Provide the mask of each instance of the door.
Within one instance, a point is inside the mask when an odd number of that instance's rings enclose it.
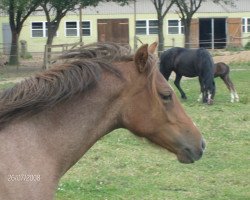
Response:
[[[200,47],[208,48],[211,49],[215,48],[217,49],[226,47],[226,40],[227,42],[226,35],[226,18],[203,18],[205,19],[200,19],[199,24],[199,39]]]
[[[129,34],[128,19],[98,19],[97,24],[98,22],[98,41],[101,42],[110,42],[123,43],[128,44],[129,42]]]
[[[224,18],[215,18],[214,21],[214,48],[217,49],[221,49],[226,47],[226,19]]]
[[[236,47],[240,47],[242,46],[241,41],[242,28],[241,27],[241,18],[229,18],[227,19],[228,33],[228,38],[229,44]]]
[[[212,23],[211,19],[200,19],[199,24],[199,41],[200,47],[209,48],[213,47],[212,46],[211,44],[212,40],[212,26],[211,21]]]

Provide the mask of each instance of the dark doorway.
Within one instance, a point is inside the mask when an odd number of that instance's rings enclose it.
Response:
[[[199,39],[200,47],[209,48],[213,47],[211,46],[212,36],[212,28],[211,21],[212,23],[211,19],[200,19],[199,24],[199,34],[200,38]]]
[[[200,19],[199,26],[200,24],[199,32],[200,37],[199,39],[200,43],[200,47],[209,48],[221,49],[226,47],[226,19],[224,18],[209,18],[205,19]]]
[[[218,19],[214,19],[214,48],[217,49],[225,48],[226,46],[226,19],[224,18],[220,18]]]
[[[97,24],[98,22],[98,41],[101,42],[111,42],[124,43],[128,44],[129,42],[129,34],[128,19],[98,19]]]

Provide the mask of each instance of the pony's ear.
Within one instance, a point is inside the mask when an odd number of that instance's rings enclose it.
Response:
[[[158,44],[159,43],[155,42],[151,44],[148,48],[149,53],[154,54],[157,48]]]
[[[135,64],[138,69],[138,71],[142,73],[142,72],[146,71],[146,65],[148,58],[148,44],[145,44],[143,45],[137,50],[135,54],[134,59]]]

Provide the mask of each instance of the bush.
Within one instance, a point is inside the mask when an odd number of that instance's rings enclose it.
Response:
[[[247,42],[247,43],[244,47],[245,50],[250,50],[250,42]]]
[[[231,45],[227,45],[226,49],[227,51],[231,51],[235,52],[243,50],[243,48],[239,46]]]
[[[21,58],[26,59],[31,59],[32,57],[31,53],[27,52],[25,52],[25,54],[20,55]]]

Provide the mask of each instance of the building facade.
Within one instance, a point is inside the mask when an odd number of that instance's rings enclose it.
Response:
[[[90,7],[82,9],[82,30],[80,30],[79,26],[80,19],[78,10],[68,14],[62,20],[54,40],[53,44],[59,44],[72,43],[80,41],[80,31],[82,31],[82,42],[86,43],[110,41],[124,43],[128,43],[133,47],[139,46],[141,42],[144,43],[150,43],[158,40],[158,31],[156,9],[150,0],[137,0],[136,3],[131,3],[125,6],[120,6],[113,2],[99,4],[97,7]],[[245,46],[250,40],[250,7],[249,0],[237,0],[234,7],[214,4],[210,1],[204,2],[198,11],[193,17],[191,28],[191,47],[220,48],[224,48],[229,45],[238,46]],[[20,40],[27,40],[28,52],[43,52],[47,37],[46,19],[42,11],[38,10],[27,19],[21,33]],[[178,9],[173,6],[165,18],[163,28],[165,40],[164,46],[167,48],[173,46],[184,46],[184,28],[179,16]],[[8,21],[8,15],[0,15],[0,44],[7,50],[11,40],[11,36]]]

